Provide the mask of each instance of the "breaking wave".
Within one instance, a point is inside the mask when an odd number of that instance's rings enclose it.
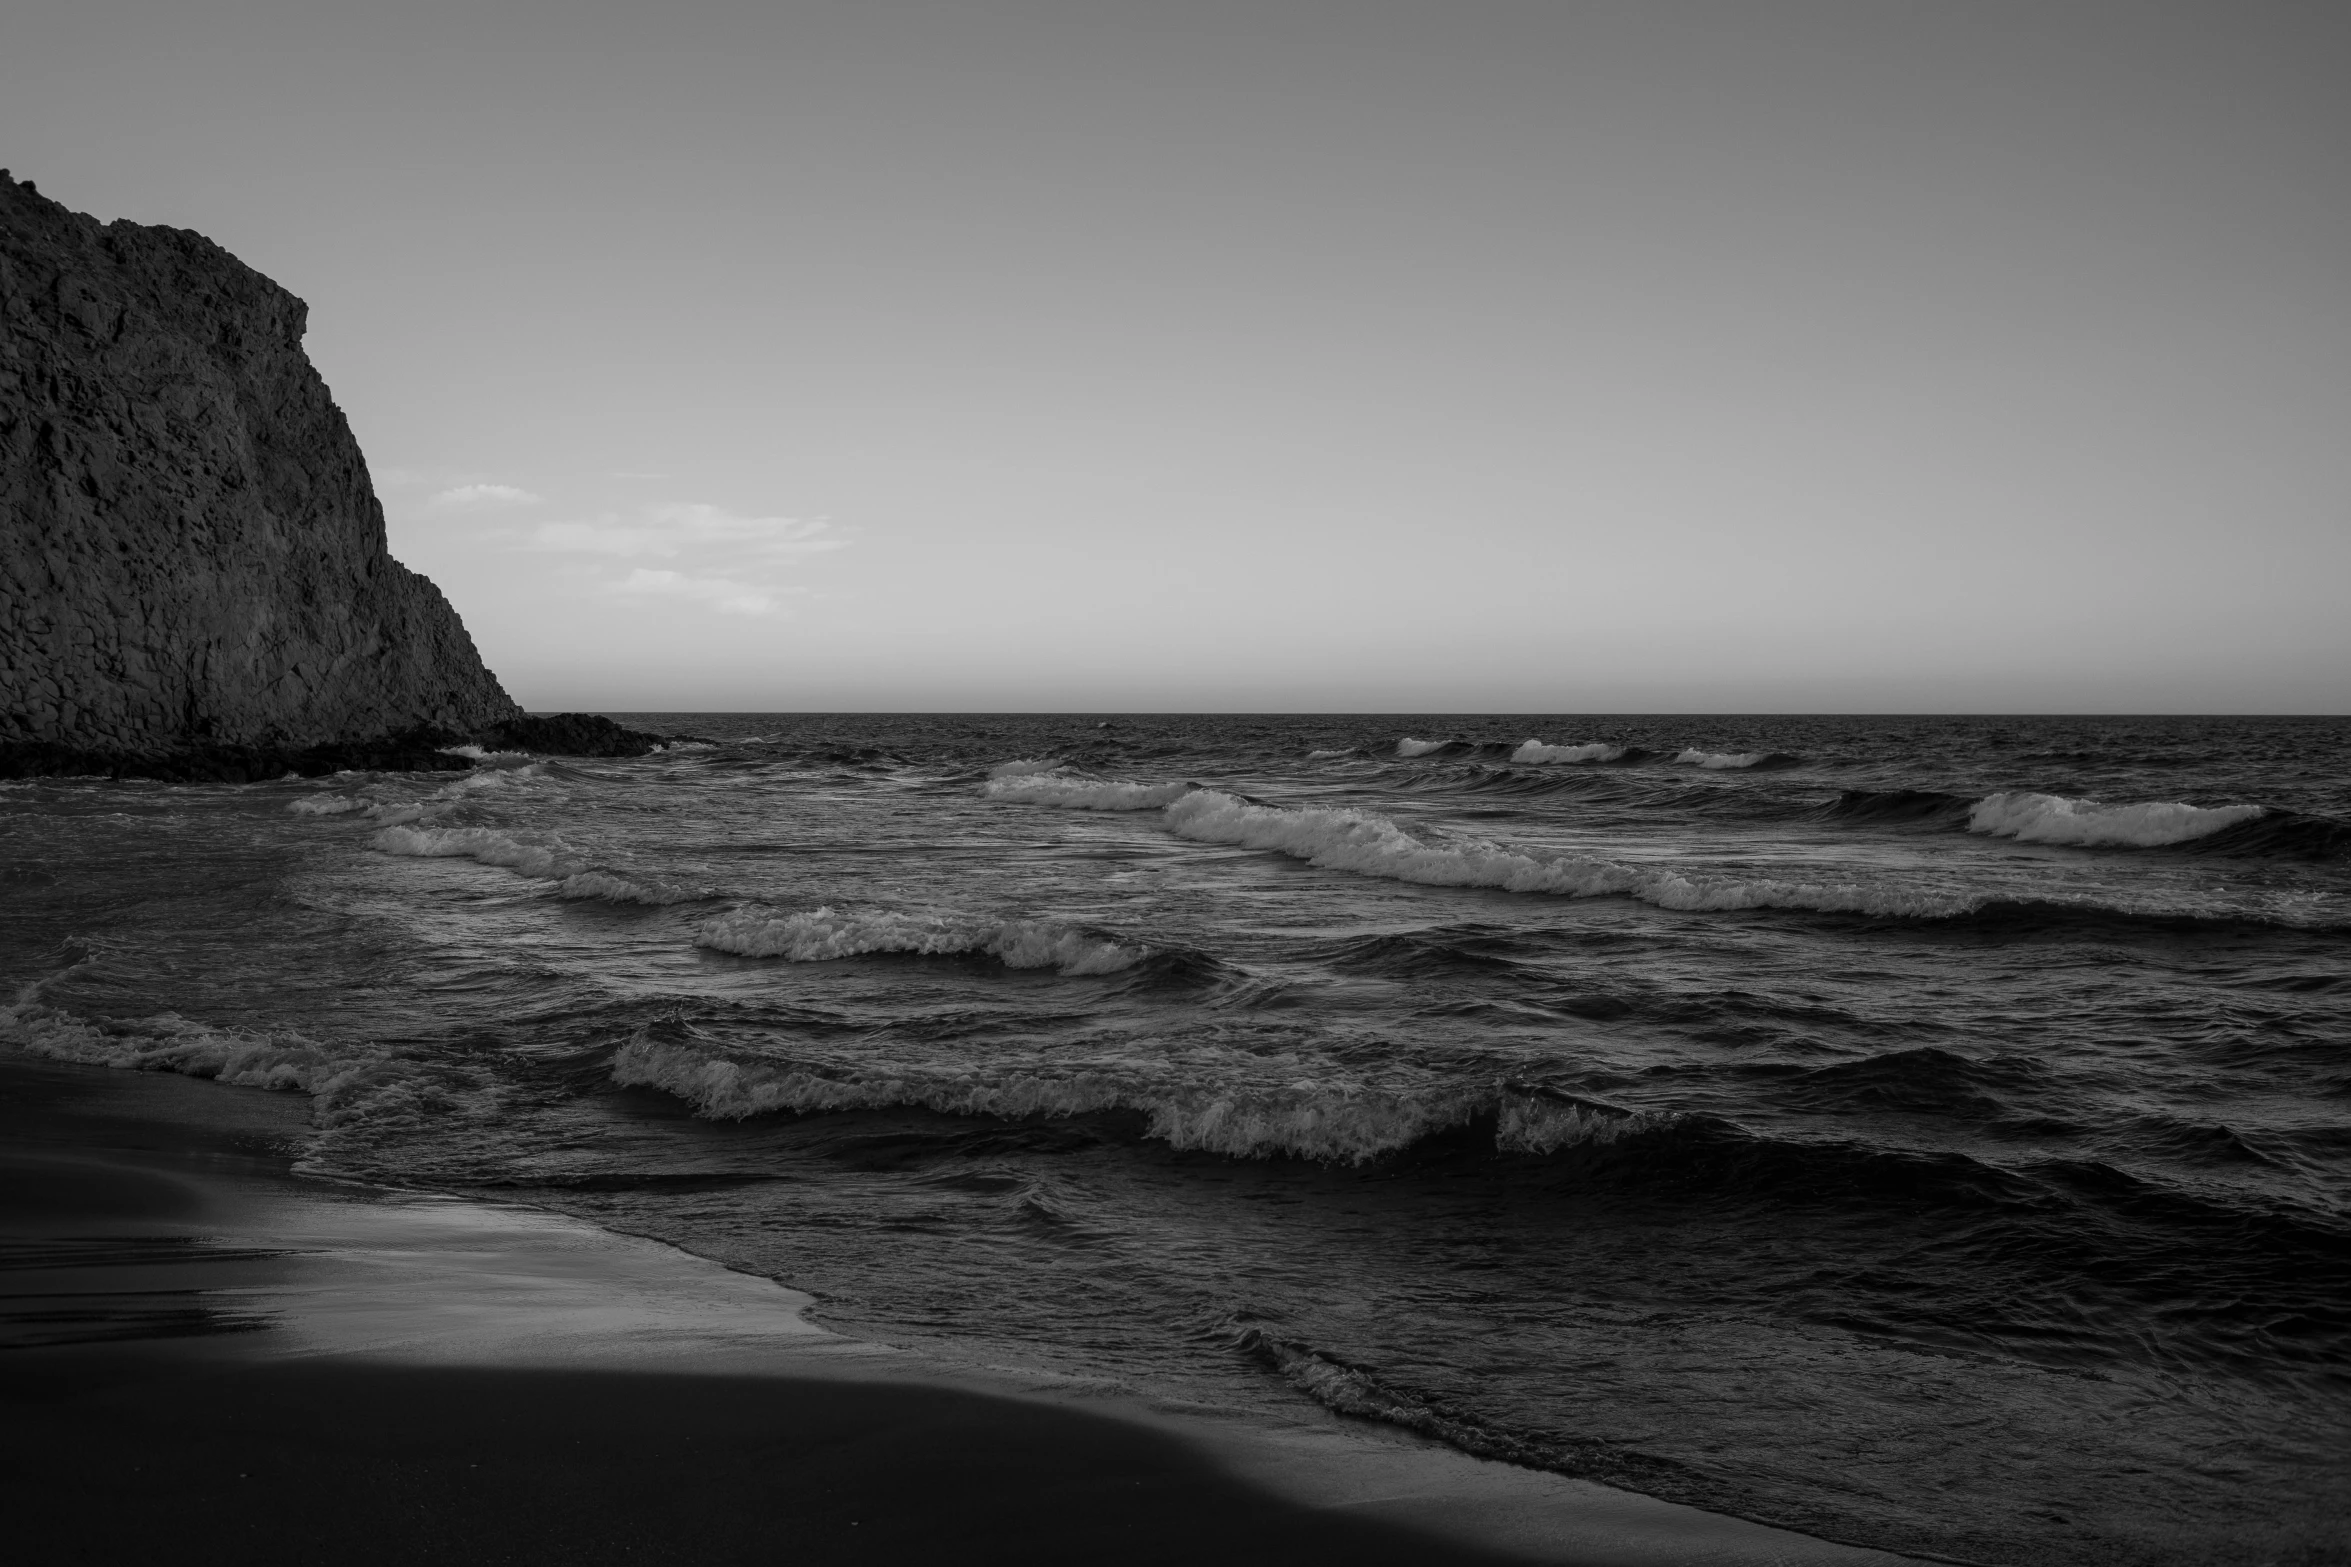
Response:
[[[1602,742],[1594,742],[1560,746],[1548,745],[1531,737],[1511,753],[1509,760],[1515,764],[1561,764],[1611,762],[1622,759],[1626,754],[1626,747]]]
[[[1400,757],[1408,758],[1421,756],[1442,750],[1452,742],[1444,741],[1426,741],[1404,736],[1397,741],[1396,754]]]
[[[1015,969],[1053,968],[1068,976],[1101,975],[1127,970],[1152,955],[1144,945],[1121,943],[1045,922],[1026,920],[995,921],[944,915],[917,915],[885,910],[837,910],[829,906],[786,915],[762,908],[737,909],[704,921],[694,934],[697,946],[753,957],[778,957],[797,962],[817,962],[875,953],[988,955]]]
[[[483,790],[503,790],[536,783],[544,778],[544,763],[527,761],[520,765],[478,766],[425,797],[428,801],[445,801],[458,799]],[[491,753],[500,757],[519,757],[521,753]]]
[[[1765,752],[1725,753],[1704,751],[1696,748],[1687,748],[1672,759],[1678,765],[1689,765],[1714,770],[1749,769],[1777,759],[1775,753]]]
[[[297,814],[312,815],[327,815],[349,813],[369,808],[369,802],[356,797],[331,793],[320,793],[301,797],[289,802],[287,809]]]
[[[2100,805],[2095,802],[2027,792],[1997,794],[1977,799],[1940,790],[1850,790],[1812,812],[1819,819],[1872,824],[1911,824],[2015,838],[2020,841],[2088,847],[2163,847],[2210,855],[2326,860],[2351,855],[2351,825],[2318,816],[2252,805],[2207,808],[2181,804]]]
[[[1356,748],[1320,748],[1307,751],[1307,760],[1314,761],[1340,759],[1358,754]]]
[[[1032,773],[990,778],[982,787],[984,797],[994,800],[1092,811],[1117,812],[1159,809],[1193,791],[1197,786],[1188,782],[1150,783],[1119,782],[1057,773]]]
[[[1186,838],[1281,852],[1319,866],[1427,885],[1478,887],[1576,897],[1627,895],[1674,910],[1729,910],[1766,907],[1929,917],[1967,912],[1983,900],[1960,895],[1837,883],[1692,878],[1658,868],[1535,853],[1477,839],[1424,840],[1413,836],[1387,816],[1354,809],[1287,809],[1254,805],[1218,791],[1201,790],[1168,807],[1168,827]]]
[[[2106,807],[2094,801],[2031,793],[2001,793],[1979,800],[1968,812],[1969,831],[2039,844],[2158,847],[2181,843],[2259,819],[2266,811],[2256,804],[2208,808],[2179,803],[2149,803]]]
[[[426,1067],[373,1046],[335,1047],[286,1030],[255,1032],[206,1024],[170,1012],[134,1018],[82,1015],[45,1003],[42,992],[83,965],[78,963],[22,987],[13,1003],[0,1009],[0,1042],[36,1058],[116,1069],[167,1072],[243,1087],[310,1095],[312,1125],[327,1130],[360,1123],[413,1122],[433,1113],[446,1097]]]
[[[372,841],[378,850],[391,855],[433,858],[467,858],[486,865],[503,867],[535,879],[564,880],[594,869],[560,844],[525,843],[493,829],[481,827],[426,827],[394,825],[381,829]]]
[[[1497,1151],[1548,1155],[1573,1146],[1604,1143],[1661,1125],[1669,1118],[1491,1085],[1397,1091],[1311,1084],[1219,1087],[1145,1080],[1125,1071],[1098,1067],[1009,1069],[987,1073],[908,1065],[865,1073],[811,1063],[731,1059],[695,1043],[655,1038],[642,1029],[614,1056],[610,1074],[617,1085],[659,1088],[710,1119],[899,1108],[1010,1120],[1127,1111],[1145,1117],[1144,1136],[1183,1149],[1239,1158],[1295,1157],[1339,1164],[1359,1164],[1400,1151],[1431,1137],[1491,1116]]]
[[[1628,896],[1662,908],[1684,912],[1774,909],[1914,920],[1999,919],[2030,923],[2120,921],[2164,929],[2238,924],[2326,930],[2341,929],[2340,917],[2320,901],[2277,902],[2264,911],[2202,912],[2108,902],[2089,897],[2019,895],[2018,890],[1946,884],[1907,886],[1762,877],[1692,876],[1658,866],[1549,854],[1468,837],[1420,838],[1382,814],[1350,808],[1281,808],[1257,805],[1218,791],[1201,789],[1168,807],[1165,825],[1182,837],[1282,853],[1318,866],[1425,885],[1474,887],[1571,897]]]

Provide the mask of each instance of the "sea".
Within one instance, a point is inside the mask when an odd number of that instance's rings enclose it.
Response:
[[[706,714],[613,714],[679,740],[636,760],[478,754],[469,770],[210,786],[72,778],[0,787],[0,1044],[28,1054],[309,1096],[304,1171],[558,1209],[808,1291],[816,1321],[857,1337],[1222,1412],[1326,1408],[1471,1451],[1852,1542],[1984,1563],[2346,1562],[2351,1540],[2351,719],[2287,718]]]

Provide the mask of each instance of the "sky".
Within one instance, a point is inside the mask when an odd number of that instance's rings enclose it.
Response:
[[[369,455],[397,556],[440,584],[517,700],[536,710],[2351,712],[2351,6],[2230,0],[1440,4],[1278,0],[667,3],[16,0],[0,12],[0,163],[79,211],[200,230],[310,303],[309,349]]]

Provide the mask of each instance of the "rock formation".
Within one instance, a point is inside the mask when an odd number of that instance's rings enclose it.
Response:
[[[458,616],[434,584],[392,559],[365,461],[342,414],[302,349],[306,304],[197,233],[79,215],[0,172],[0,772],[104,770],[234,778],[347,765],[433,765],[434,746],[468,738],[513,744],[543,729],[553,748],[633,755],[650,742],[599,718],[554,727],[526,718],[483,663]]]

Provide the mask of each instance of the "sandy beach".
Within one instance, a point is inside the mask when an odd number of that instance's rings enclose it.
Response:
[[[1301,1561],[1855,1564],[1898,1561],[1571,1480],[1497,1465],[1303,1407],[1294,1425],[1142,1403],[1117,1390],[971,1372],[831,1334],[804,1319],[805,1297],[673,1250],[526,1209],[306,1180],[281,1151],[302,1122],[303,1103],[180,1078],[0,1061],[6,1169],[5,1462],[16,1482],[10,1534],[33,1561],[396,1562],[897,1561],[951,1550],[984,1560]]]

